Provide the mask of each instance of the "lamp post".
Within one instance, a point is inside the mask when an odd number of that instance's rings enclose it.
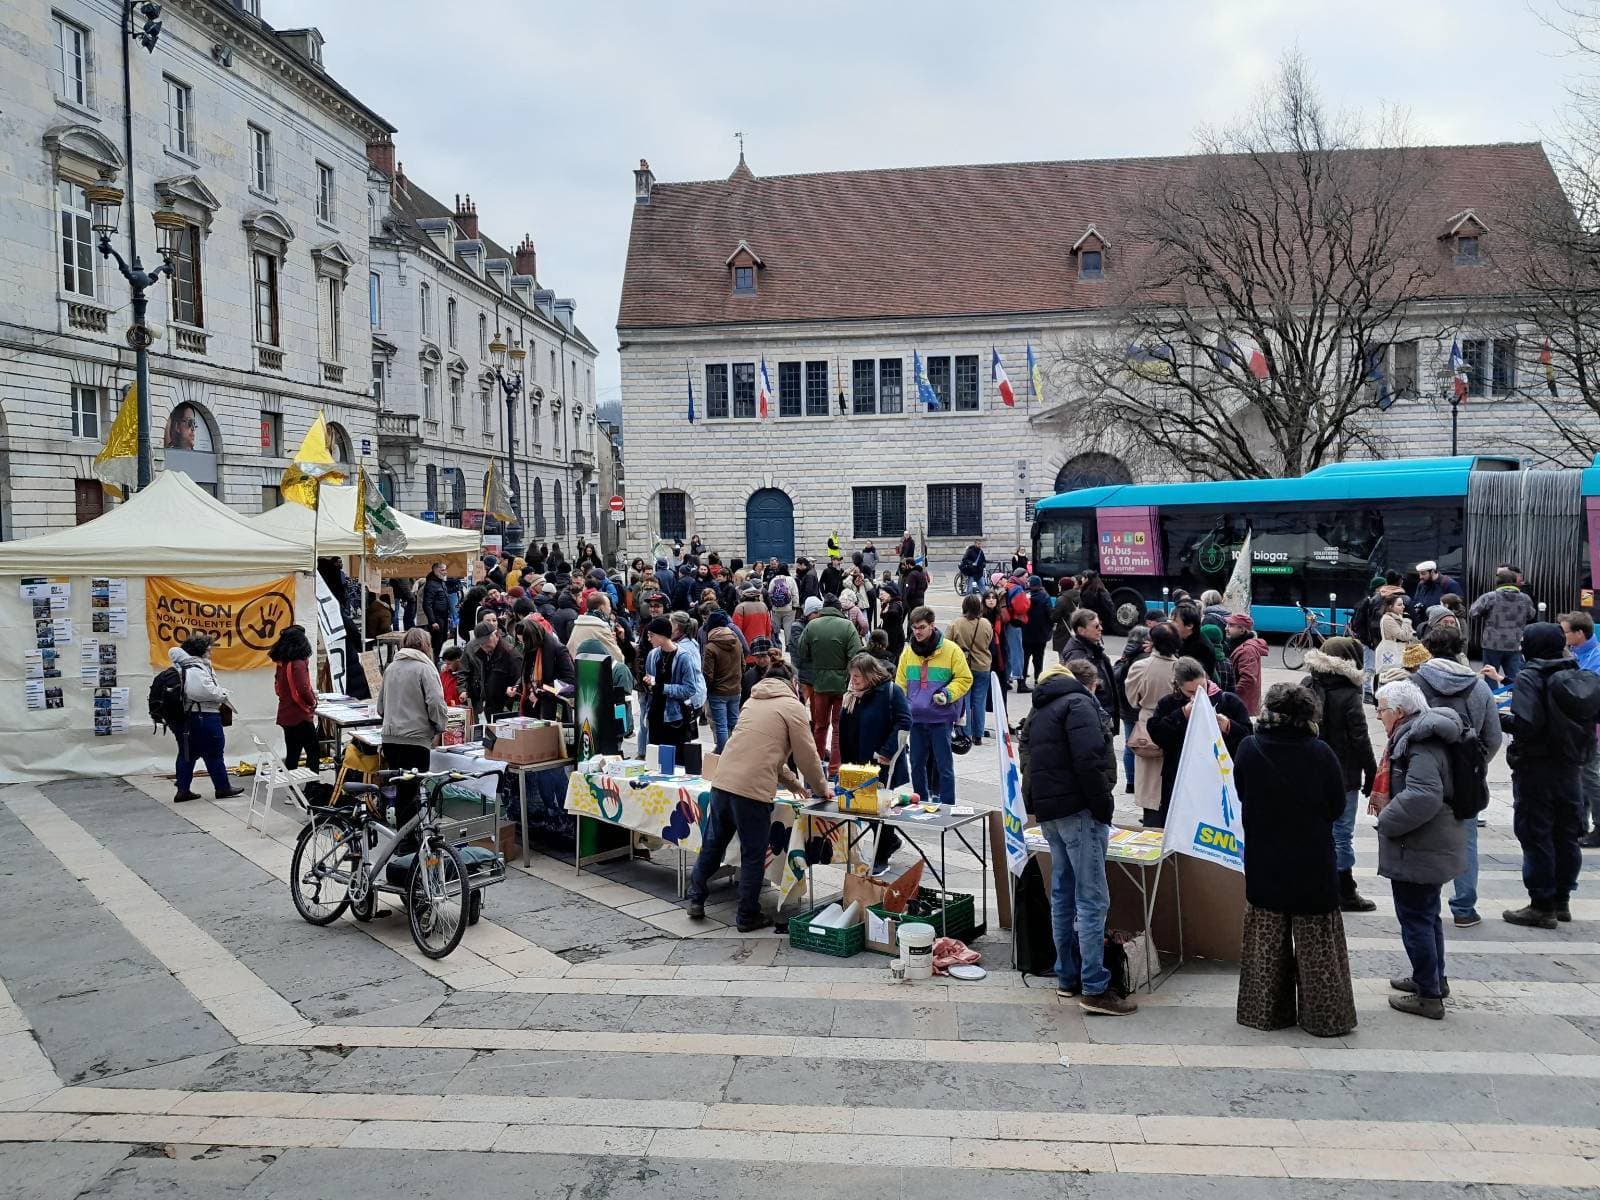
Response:
[[[515,455],[515,401],[524,388],[522,365],[527,353],[520,340],[508,346],[498,330],[489,347],[493,373],[504,395],[506,407],[505,426],[506,435],[507,491],[508,497],[516,480]],[[510,359],[510,375],[506,373],[507,359]]]

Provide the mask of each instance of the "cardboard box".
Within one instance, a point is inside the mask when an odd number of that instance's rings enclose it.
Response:
[[[502,736],[498,732],[494,745],[486,750],[485,756],[487,760],[517,764],[531,764],[563,759],[566,755],[561,726],[554,724],[537,726],[509,728]]]

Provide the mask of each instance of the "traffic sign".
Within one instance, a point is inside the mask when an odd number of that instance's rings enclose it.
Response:
[[[434,510],[423,510],[419,515],[421,520],[428,522],[435,522],[438,516]]]
[[[608,506],[611,512],[616,513],[624,512],[625,506],[624,498],[619,495],[613,495],[608,502]]]

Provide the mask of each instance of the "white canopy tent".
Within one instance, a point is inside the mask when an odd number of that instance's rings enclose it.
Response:
[[[432,561],[445,561],[454,575],[464,575],[472,557],[478,553],[481,538],[476,531],[448,528],[419,520],[397,510],[391,510],[408,542],[404,555],[383,559],[371,558],[383,575],[424,575]],[[363,548],[361,535],[355,531],[356,490],[353,486],[322,486],[319,507],[315,515],[316,547],[318,555],[344,557],[361,555]],[[303,546],[308,556],[312,543],[314,512],[300,504],[286,503],[248,520],[258,529]]]
[[[172,738],[152,732],[145,702],[153,674],[145,615],[145,577],[164,576],[219,587],[244,587],[295,574],[296,620],[303,625],[315,618],[308,549],[257,526],[206,493],[181,472],[160,473],[150,487],[90,523],[29,539],[0,543],[0,621],[25,635],[0,639],[0,783],[169,772],[175,755]],[[44,682],[61,691],[62,707],[37,710],[27,708],[25,654],[34,648],[32,604],[21,594],[21,578],[42,577],[70,582],[71,594],[64,617],[72,622],[72,640],[56,639],[57,663],[62,676]],[[219,682],[230,691],[237,712],[226,752],[230,764],[252,753],[251,732],[279,746],[272,669],[218,672]],[[117,687],[129,690],[128,733],[94,736],[93,686],[80,682],[80,651],[85,638],[116,646]],[[125,636],[92,632],[91,577],[124,579],[127,587]]]

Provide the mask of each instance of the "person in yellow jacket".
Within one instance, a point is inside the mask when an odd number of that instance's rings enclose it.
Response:
[[[842,558],[842,547],[837,529],[830,532],[827,542],[828,558],[833,562],[840,562]]]
[[[963,651],[938,631],[933,609],[921,605],[910,614],[910,638],[899,658],[895,681],[907,694],[912,722],[909,746],[913,787],[925,799],[930,796],[929,765],[935,767],[938,802],[948,805],[955,802],[954,770],[951,743],[952,727],[964,719],[964,699],[972,686],[973,675]]]

